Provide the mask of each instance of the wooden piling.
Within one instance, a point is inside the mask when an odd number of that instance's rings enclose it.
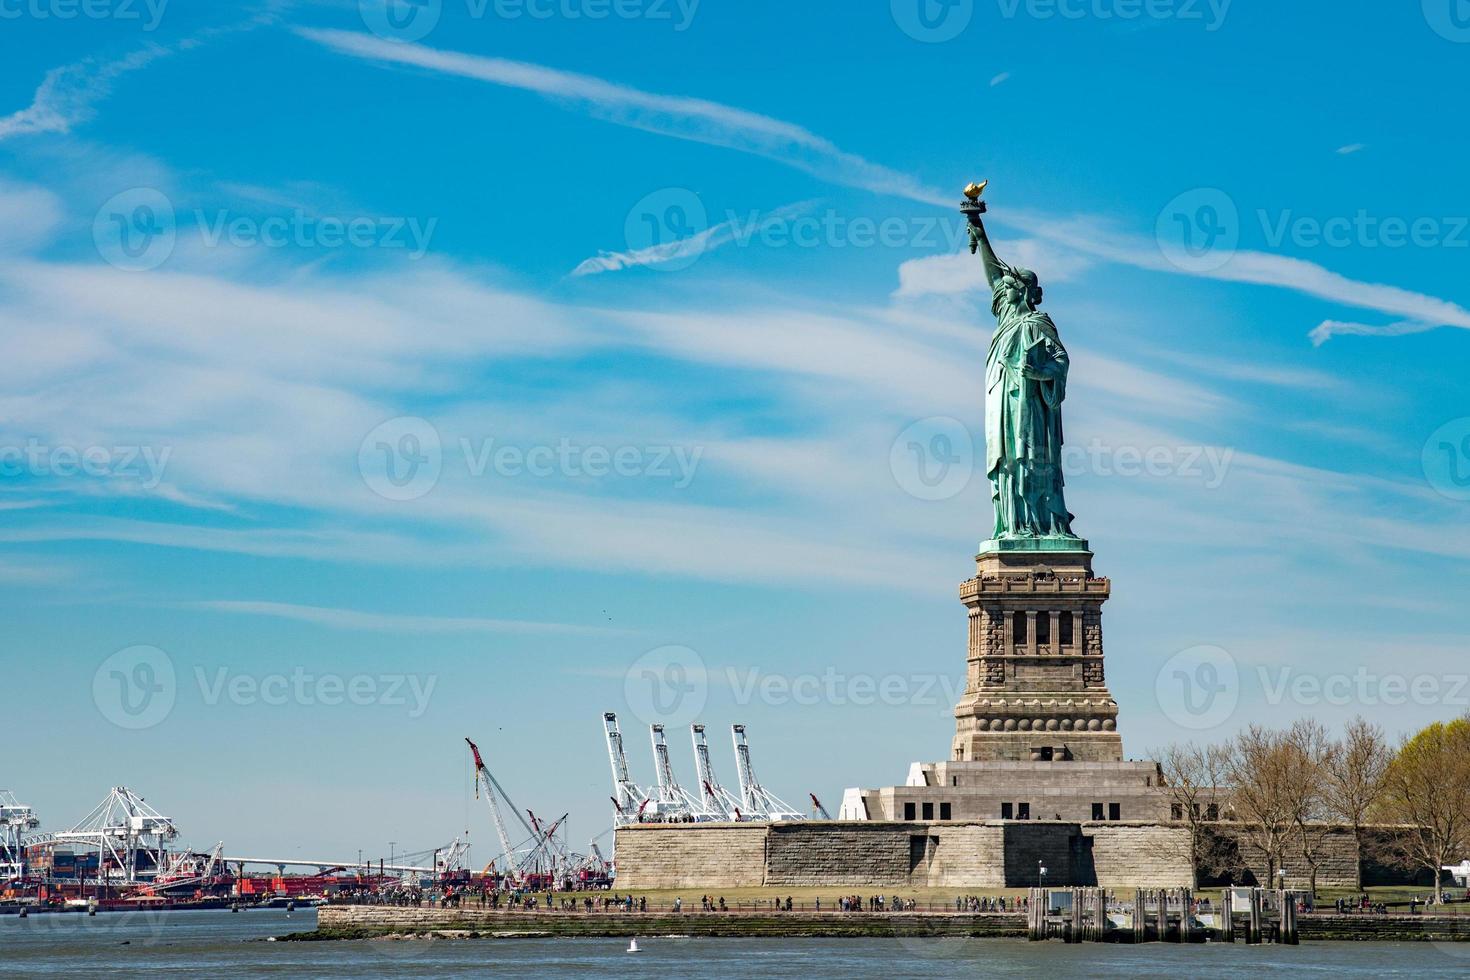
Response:
[[[1280,942],[1289,945],[1299,945],[1296,902],[1291,894],[1283,891],[1283,902],[1281,913]]]
[[[1168,933],[1168,914],[1167,889],[1157,889],[1156,894],[1158,906],[1157,911],[1157,941],[1162,942],[1167,941]]]
[[[1222,890],[1221,899],[1220,924],[1218,932],[1220,941],[1228,943],[1234,943],[1235,939],[1233,919],[1233,909],[1232,890],[1228,887]]]
[[[1140,944],[1146,942],[1146,924],[1144,906],[1144,893],[1142,889],[1135,889],[1134,892],[1132,925],[1133,929],[1133,942]]]
[[[1246,942],[1253,945],[1262,943],[1262,919],[1263,891],[1258,888],[1253,888],[1250,895]]]

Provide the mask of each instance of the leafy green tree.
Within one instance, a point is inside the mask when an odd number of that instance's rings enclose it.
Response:
[[[1431,724],[1412,738],[1403,741],[1385,773],[1379,812],[1387,821],[1407,825],[1396,846],[1402,864],[1429,870],[1434,874],[1436,902],[1442,900],[1442,868],[1470,852],[1470,716],[1452,722]]]

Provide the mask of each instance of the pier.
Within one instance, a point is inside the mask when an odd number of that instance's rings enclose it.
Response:
[[[1298,892],[1255,888],[1228,888],[1197,899],[1191,889],[1134,889],[1122,892],[1099,888],[1031,889],[1027,906],[1027,938],[1033,941],[1061,940],[1068,943],[1099,942],[1150,943],[1232,942],[1299,944]]]

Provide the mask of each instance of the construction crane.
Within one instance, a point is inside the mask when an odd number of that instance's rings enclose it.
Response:
[[[721,786],[713,771],[704,725],[696,723],[690,726],[697,775],[700,791],[700,801],[704,816],[713,819],[740,821],[740,801]]]
[[[616,714],[612,712],[604,712],[605,732],[613,778],[614,794],[611,798],[614,808],[614,824],[619,825],[637,822],[643,810],[650,801],[648,795],[634,783],[630,775]]]
[[[473,753],[476,776],[476,792],[478,796],[482,782],[485,789],[484,795],[501,848],[505,867],[508,875],[514,873],[520,863],[517,857],[523,849],[518,849],[512,844],[497,798],[497,791],[510,807],[511,811],[535,840],[539,838],[537,830],[525,822],[519,811],[488,769],[476,744],[466,736],[465,740]]]
[[[749,818],[772,820],[802,820],[805,816],[761,786],[754,773],[744,724],[734,724],[732,728],[732,738],[736,758],[741,797],[745,812]]]
[[[820,816],[821,819],[830,821],[832,818],[829,813],[818,798],[814,794],[809,792],[808,795],[810,797],[813,807],[813,811],[812,815],[814,818]]]
[[[487,872],[492,866],[501,870],[502,880],[506,887],[549,888],[563,888],[570,882],[586,858],[569,850],[565,843],[565,830],[569,812],[549,824],[536,816],[532,809],[520,810],[485,765],[483,758],[474,742],[466,738],[474,756],[477,778],[476,783],[477,793],[482,780],[485,786],[485,794],[503,853],[487,866]],[[498,801],[503,801],[529,836],[528,840],[518,846],[512,844],[504,817],[504,811]]]

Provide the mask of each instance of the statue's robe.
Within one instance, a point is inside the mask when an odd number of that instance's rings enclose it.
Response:
[[[986,364],[986,470],[992,486],[995,521],[994,537],[1073,536],[1064,500],[1061,455],[1063,441],[1061,406],[1064,399],[1069,360],[1051,317],[1023,304],[1011,305],[1000,295],[1007,285],[997,283],[995,307],[998,325],[991,339]]]

